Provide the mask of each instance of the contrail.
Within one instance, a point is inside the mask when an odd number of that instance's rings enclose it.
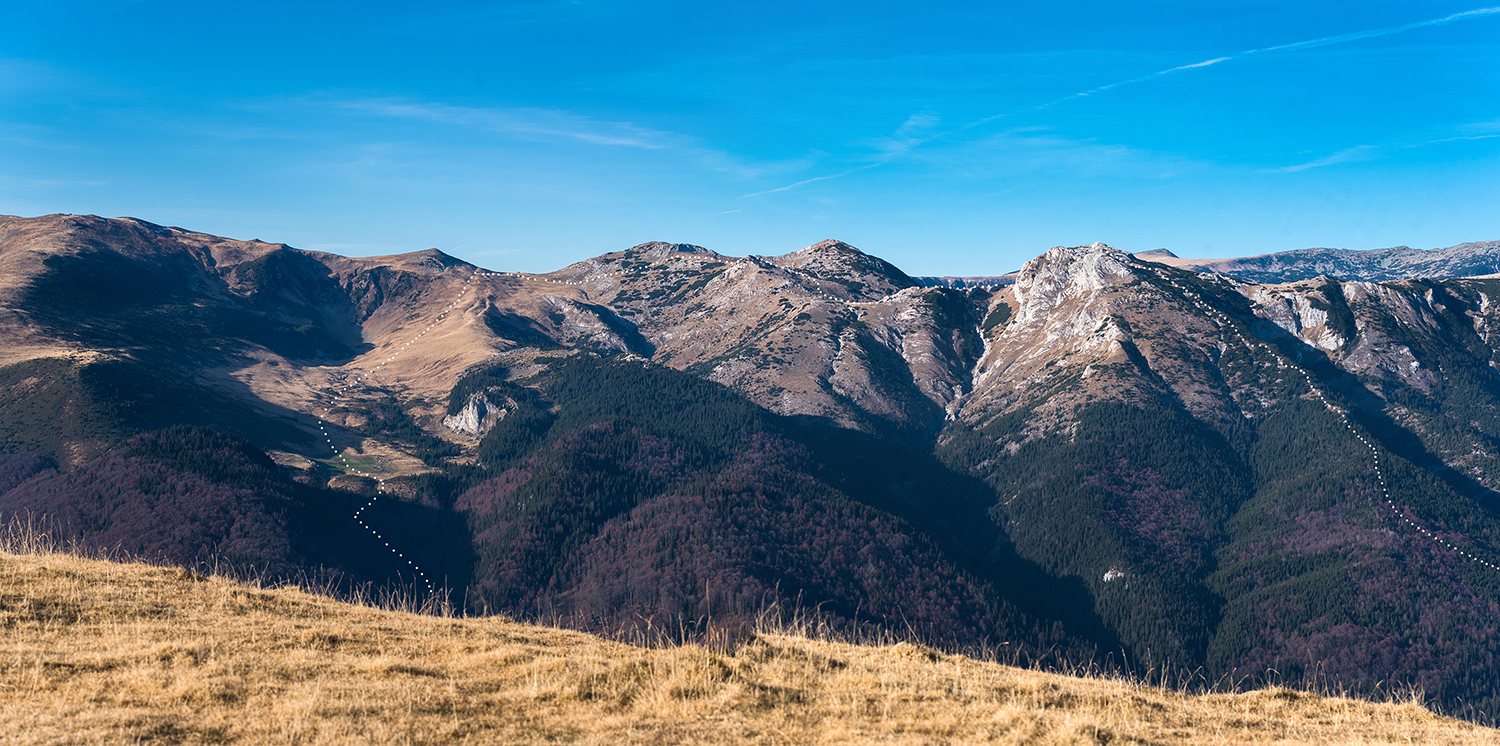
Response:
[[[1087,96],[1118,87],[1146,81],[1164,75],[1184,70],[1200,68],[1251,55],[1272,52],[1311,48],[1395,34],[1420,28],[1442,25],[1462,20],[1500,13],[1500,7],[1489,7],[1455,13],[1442,17],[1390,27],[1330,36],[1309,40],[1244,51],[1226,56],[1195,63],[1177,66],[1138,77],[1105,85],[1063,97],[1034,107],[1034,109],[1043,109],[1065,101]],[[980,120],[974,124],[983,124],[1009,115],[1001,114]]]
[[[1459,20],[1475,17],[1500,13],[1500,7],[1491,7],[1465,11],[1434,19],[1416,22],[1398,26],[1319,38],[1311,40],[1247,51],[1239,54],[1244,55],[1266,52],[1315,47],[1393,34],[1424,27],[1443,25]]]
[[[1098,87],[1064,97],[1041,105],[1035,108],[1045,108],[1070,99],[1087,96],[1110,89],[1143,81],[1182,70],[1205,67],[1233,59],[1235,56],[1226,56],[1195,63],[1182,65],[1143,76]],[[992,117],[984,121],[999,117]]]
[[[838,178],[860,171],[876,167],[884,164],[876,163],[835,174],[815,177],[796,182],[789,185],[754,193],[743,195],[737,199],[743,199],[790,190],[808,184],[821,181]]]

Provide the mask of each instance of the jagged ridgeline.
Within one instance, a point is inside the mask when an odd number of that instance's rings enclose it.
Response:
[[[1477,275],[1500,257],[1496,243],[1370,256],[1322,250],[1212,263],[1091,246],[1054,248],[1007,276],[919,278],[835,240],[776,256],[729,257],[688,244],[648,243],[540,275],[482,270],[436,251],[354,259],[117,218],[0,218],[0,515],[36,517],[80,542],[186,564],[209,562],[279,577],[410,587],[419,574],[445,583],[438,595],[470,613],[502,613],[619,634],[679,637],[748,626],[759,616],[803,614],[845,631],[882,628],[944,646],[996,650],[1023,659],[1177,671],[1199,683],[1314,682],[1365,693],[1417,684],[1449,711],[1494,717],[1500,561],[1496,492],[1500,391],[1492,332],[1500,281]]]

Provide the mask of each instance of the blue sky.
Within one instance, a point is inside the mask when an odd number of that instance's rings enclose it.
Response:
[[[1500,237],[1500,7],[1458,2],[1369,2],[703,3],[597,1],[480,3],[72,2],[10,3],[0,30],[0,213],[127,215],[218,234],[363,256],[436,247],[491,268],[542,271],[648,240],[690,242],[733,255],[781,253],[837,237],[919,274],[988,274],[1010,270],[1052,245],[1101,241],[1133,252],[1164,247],[1184,256],[1233,256],[1315,246],[1428,248]]]

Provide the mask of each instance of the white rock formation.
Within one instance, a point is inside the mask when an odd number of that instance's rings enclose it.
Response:
[[[488,397],[489,392],[476,392],[470,396],[469,400],[459,413],[443,418],[443,425],[449,429],[477,438],[481,437],[508,413],[508,408],[494,405]],[[507,397],[503,399],[508,407],[515,407],[515,402]]]

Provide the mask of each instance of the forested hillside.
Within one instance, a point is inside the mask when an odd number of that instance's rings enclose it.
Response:
[[[381,547],[371,542],[349,518],[363,498],[346,492],[311,487],[294,482],[259,449],[240,439],[203,428],[176,426],[130,438],[110,453],[64,473],[43,467],[41,458],[9,456],[0,466],[0,488],[14,482],[0,498],[0,515],[24,520],[66,542],[75,541],[88,549],[279,581],[306,582],[349,590],[354,584],[409,585],[414,579]],[[389,517],[432,546],[433,569],[467,570],[465,553],[448,548],[456,528],[450,518],[408,502],[390,506]]]
[[[1500,283],[1491,278],[1396,278],[1380,283],[1315,276],[1275,286],[1173,267],[1164,255],[1133,256],[1102,245],[1053,248],[1000,281],[917,282],[892,265],[835,240],[776,256],[729,257],[685,244],[647,243],[541,275],[482,270],[435,251],[357,259],[221,238],[124,218],[1,218],[0,351],[0,519],[34,519],[85,545],[186,565],[212,563],[241,572],[426,592],[464,612],[549,620],[609,634],[677,639],[746,629],[759,617],[798,617],[847,631],[880,629],[945,647],[1003,652],[1019,660],[1162,672],[1205,687],[1271,681],[1339,686],[1362,694],[1418,685],[1449,711],[1499,716],[1500,520],[1500,337]],[[1489,260],[1486,245],[1472,244],[1455,267]]]
[[[418,478],[424,500],[451,506],[468,521],[477,555],[470,604],[522,616],[561,617],[586,628],[610,631],[652,629],[676,635],[709,623],[731,628],[751,623],[761,613],[813,614],[830,624],[916,630],[925,638],[975,648],[1009,640],[1032,656],[1089,654],[1114,642],[1096,621],[1017,590],[1017,578],[1038,576],[1038,569],[1015,556],[987,516],[992,494],[982,483],[944,468],[930,455],[882,437],[770,414],[722,386],[634,359],[564,356],[535,376],[511,381],[502,367],[477,370],[457,385],[455,394],[487,390],[518,403],[477,445],[482,469],[454,468],[446,479]]]

